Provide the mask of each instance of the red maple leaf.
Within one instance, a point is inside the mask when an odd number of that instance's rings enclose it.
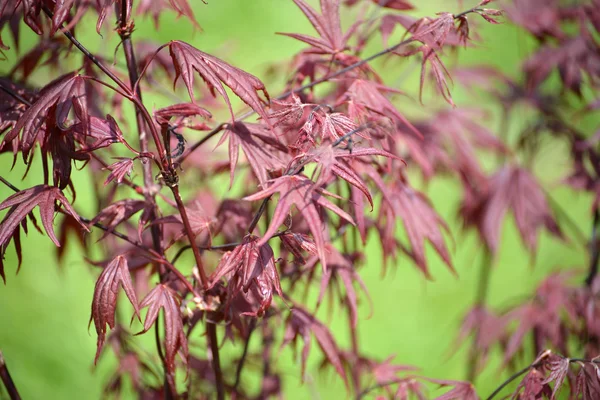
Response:
[[[158,284],[142,301],[140,305],[140,310],[148,306],[148,311],[145,318],[143,331],[138,334],[147,332],[157,320],[160,309],[163,308],[165,338],[165,363],[168,373],[168,378],[173,388],[174,386],[175,356],[180,350],[183,358],[187,363],[188,353],[188,348],[187,339],[183,329],[183,324],[180,312],[180,300],[176,293],[164,284]]]
[[[40,133],[49,134],[48,129],[44,129],[45,123],[53,126],[64,127],[70,111],[73,107],[81,123],[88,124],[87,106],[84,100],[85,94],[85,78],[74,73],[68,73],[45,86],[40,93],[38,98],[32,106],[26,110],[10,132],[4,138],[2,145],[13,140],[21,133],[20,141],[23,159],[27,160],[29,153],[33,147],[37,138]]]
[[[469,382],[447,380],[427,379],[432,382],[438,384],[442,387],[452,387],[452,389],[442,395],[435,398],[434,400],[479,400],[479,396],[477,394],[473,385]]]
[[[127,158],[121,158],[120,160],[110,165],[105,168],[111,171],[109,175],[105,180],[104,185],[106,185],[112,181],[114,181],[117,183],[121,183],[125,176],[130,174],[133,168],[133,159]]]
[[[245,201],[255,201],[271,197],[274,193],[279,192],[280,196],[268,229],[259,242],[259,246],[265,244],[276,232],[278,228],[286,219],[293,204],[301,212],[313,236],[319,257],[322,263],[323,269],[326,269],[326,261],[324,248],[325,244],[325,226],[320,215],[317,205],[329,209],[350,223],[354,224],[351,216],[323,196],[328,192],[315,186],[314,182],[303,175],[285,175],[280,178],[274,179],[269,187],[250,196],[244,197]]]
[[[256,177],[263,186],[270,178],[270,172],[283,169],[286,164],[276,155],[286,153],[287,149],[277,140],[270,133],[268,129],[261,125],[237,122],[235,124],[229,125],[220,139],[217,146],[221,145],[228,138],[230,174],[230,186],[232,186],[239,155],[240,145]]]
[[[342,35],[339,10],[340,0],[320,0],[321,10],[321,15],[313,8],[303,0],[293,0],[296,5],[301,9],[320,36],[320,39],[303,34],[287,33],[278,33],[280,34],[294,38],[313,46],[314,52],[328,54],[335,54],[344,51],[347,46],[347,41],[358,25],[356,22],[346,33]]]
[[[39,208],[42,224],[50,239],[54,242],[56,246],[61,246],[53,230],[53,220],[55,212],[55,202],[60,202],[64,208],[66,213],[70,214],[79,224],[84,230],[89,231],[87,227],[83,224],[79,216],[65,197],[60,189],[56,187],[45,185],[39,185],[16,193],[0,203],[0,210],[11,207],[0,223],[0,275],[5,281],[4,268],[2,259],[9,241],[13,238],[20,264],[21,257],[20,234],[20,224],[27,233],[26,224],[26,219],[28,215],[32,216],[31,212],[37,205]]]
[[[213,286],[223,277],[228,277],[229,302],[233,301],[236,296],[240,294],[245,295],[251,290],[250,297],[257,297],[258,308],[242,313],[245,315],[262,316],[269,307],[272,301],[273,291],[283,298],[282,291],[272,249],[268,244],[258,244],[258,237],[247,235],[240,245],[236,246],[234,250],[225,254],[210,279]],[[249,299],[250,306],[255,302]]]
[[[310,350],[311,338],[311,333],[313,334],[324,355],[344,381],[347,386],[348,383],[340,355],[340,351],[329,329],[306,310],[296,304],[291,311],[287,323],[287,327],[284,336],[283,342],[281,346],[282,348],[292,342],[295,342],[300,335],[304,343],[302,354],[302,377],[304,375],[306,364]]]
[[[115,258],[104,268],[97,281],[95,287],[91,310],[90,324],[93,319],[98,336],[97,343],[97,350],[94,362],[96,363],[105,341],[107,323],[111,330],[115,325],[115,314],[117,301],[117,297],[119,286],[122,287],[134,309],[135,314],[140,318],[138,303],[128,267],[127,259],[121,255]]]
[[[183,41],[171,41],[169,45],[170,52],[176,71],[175,82],[180,75],[188,89],[190,99],[194,100],[193,87],[195,70],[203,78],[213,93],[218,92],[224,99],[230,111],[233,121],[235,116],[228,96],[223,84],[227,86],[243,101],[265,120],[269,121],[268,115],[264,109],[264,105],[268,104],[269,96],[264,84],[256,77],[217,58],[201,51]],[[258,94],[259,90],[266,98],[266,102]]]

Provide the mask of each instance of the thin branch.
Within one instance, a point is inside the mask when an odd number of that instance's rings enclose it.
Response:
[[[171,385],[169,384],[168,373],[166,366],[166,362],[162,348],[160,337],[159,326],[160,314],[158,314],[156,320],[154,324],[155,330],[155,340],[158,354],[164,369],[164,387],[167,388],[165,395],[166,398],[171,399],[173,398],[173,394],[174,388],[171,388]]]
[[[32,103],[27,100],[17,93],[6,87],[0,82],[0,89],[14,98],[18,101],[28,106],[32,106]]]
[[[366,396],[366,395],[372,391],[392,385],[403,381],[403,379],[397,379],[393,380],[377,384],[374,385],[366,388],[356,395],[355,399],[360,400]]]
[[[178,209],[183,223],[185,232],[191,245],[192,245],[192,249],[196,263],[204,290],[208,290],[209,284],[208,279],[205,271],[200,252],[197,246],[194,245],[196,236],[192,228],[188,217],[187,212],[180,195],[178,186],[176,185],[170,186],[177,204]]]
[[[540,366],[546,361],[544,361],[552,352],[549,350],[545,350],[542,354],[535,362],[528,366],[516,372],[512,375],[506,380],[488,396],[486,400],[491,400],[498,394],[507,386],[512,382],[521,376],[526,373],[531,369]],[[600,359],[593,359],[591,360],[579,358],[567,358],[570,363],[581,363],[600,364]]]
[[[590,258],[589,271],[587,276],[585,280],[585,284],[590,288],[598,272],[598,267],[600,256],[600,251],[598,233],[598,228],[600,221],[600,214],[598,208],[594,212],[592,231],[589,247],[590,245]]]
[[[477,292],[475,302],[475,308],[482,309],[485,307],[491,275],[492,261],[492,255],[489,249],[485,248],[482,260],[479,280],[477,286]],[[475,330],[472,344],[469,352],[467,370],[467,381],[472,382],[475,380],[477,372],[477,367],[479,356],[477,352],[477,343],[479,340],[481,321],[477,321],[477,326]]]
[[[20,400],[21,398],[15,385],[14,381],[13,381],[7,366],[5,360],[1,351],[0,352],[0,378],[7,390],[10,400]]]
[[[130,20],[129,10],[130,2],[125,1],[121,1],[121,9],[115,2],[115,9],[119,16],[119,25],[118,32],[122,42],[131,87],[133,92],[141,104],[142,102],[142,96],[141,89],[135,85],[139,78],[135,54],[131,38],[133,26]],[[148,139],[145,130],[144,116],[142,111],[143,107],[135,107],[136,123],[139,141],[140,151],[146,154],[149,150],[148,145]],[[160,227],[152,223],[150,227],[151,231],[152,245],[155,251],[161,254],[163,253],[161,245],[162,240]],[[152,164],[142,162],[143,179],[145,188],[149,188],[153,185]],[[154,193],[145,193],[145,201],[150,204],[152,208],[149,216],[149,220],[154,220],[157,215],[157,207]],[[165,279],[165,268],[158,268],[161,282]],[[168,396],[171,396],[171,390],[168,390]],[[167,369],[163,359],[163,366]]]
[[[491,400],[498,394],[507,386],[512,382],[521,376],[529,371],[529,370],[538,366],[542,363],[540,362],[539,362],[535,364],[532,364],[518,371],[512,375],[506,380],[495,390],[490,394],[486,400]]]
[[[107,67],[93,54],[74,37],[71,32],[65,29],[61,29],[62,33],[91,61],[122,89],[126,93],[130,96],[133,96],[133,93],[127,84],[122,81]],[[46,5],[42,5],[42,9],[47,16],[51,19],[53,18],[53,13]]]
[[[211,360],[215,377],[217,393],[217,400],[225,400],[225,390],[220,362],[219,350],[217,334],[216,329],[216,325],[208,321],[206,323],[207,339],[209,343]]]
[[[255,329],[256,325],[256,319],[252,319],[249,326],[249,330],[247,336],[241,358],[237,365],[235,382],[233,387],[233,391],[235,392],[241,380],[241,376],[245,362],[247,358],[248,351],[251,337]]]

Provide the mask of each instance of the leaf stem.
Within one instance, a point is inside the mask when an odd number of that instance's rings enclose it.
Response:
[[[591,287],[596,276],[598,272],[598,267],[600,256],[600,251],[598,233],[598,227],[600,223],[600,214],[598,208],[594,212],[594,216],[592,226],[592,232],[589,247],[590,245],[590,258],[589,271],[587,276],[585,280],[585,284],[589,287]]]
[[[251,319],[248,330],[249,329],[247,337],[245,341],[244,347],[241,358],[237,365],[235,382],[233,387],[233,391],[235,392],[241,380],[242,371],[246,361],[251,337],[255,329],[256,325],[256,319]]]
[[[0,352],[0,378],[7,390],[10,400],[20,400],[21,398],[15,385],[14,381],[13,381],[7,366],[5,360],[1,351]]]
[[[477,287],[477,292],[475,302],[475,308],[482,310],[485,306],[487,297],[491,274],[492,255],[489,249],[485,248],[480,269],[480,275]],[[477,327],[474,333],[473,341],[469,353],[467,371],[467,381],[472,382],[475,380],[477,372],[477,366],[479,357],[477,350],[477,343],[479,340],[481,321],[477,321]]]
[[[225,400],[225,390],[220,362],[219,349],[216,328],[215,324],[207,320],[206,324],[207,338],[209,343],[211,359],[212,364],[215,375],[216,386],[217,392],[217,400]]]
[[[183,222],[185,232],[191,245],[194,256],[204,290],[208,290],[209,284],[207,276],[204,267],[199,249],[195,244],[195,234],[192,228],[184,205],[180,195],[178,186],[176,185],[170,186]]]
[[[131,37],[132,22],[129,18],[129,7],[131,3],[127,1],[121,1],[121,8],[119,13],[118,4],[115,3],[116,12],[119,14],[119,28],[118,30],[122,43],[129,77],[130,85],[133,88],[139,77],[134,49]],[[145,153],[149,152],[148,145],[148,139],[145,131],[143,111],[144,107],[135,107],[136,122],[139,140],[140,152]],[[161,246],[162,238],[160,227],[152,223],[150,227],[151,231],[152,243],[154,250],[160,254],[163,253]],[[142,162],[143,179],[145,188],[150,188],[153,184],[152,165],[147,162]],[[151,212],[149,216],[149,220],[154,220],[157,215],[157,206],[154,194],[146,192],[145,195],[146,202],[150,204],[152,208]],[[141,104],[142,102],[142,93],[140,87],[136,86],[132,91]],[[165,268],[157,268],[162,282],[165,277]],[[151,119],[147,124],[152,124]]]
[[[112,80],[126,93],[132,97],[133,93],[127,84],[122,81],[92,53],[76,39],[70,31],[61,28],[62,33],[91,61],[103,72]],[[51,19],[53,18],[53,13],[46,5],[42,5],[42,9],[47,16]]]

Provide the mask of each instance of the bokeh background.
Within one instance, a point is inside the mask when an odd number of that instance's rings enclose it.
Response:
[[[18,388],[25,399],[102,399],[102,387],[114,365],[110,355],[93,367],[97,335],[88,326],[93,289],[98,272],[85,262],[78,244],[73,239],[69,242],[64,260],[59,266],[55,260],[56,249],[47,238],[33,230],[24,242],[24,262],[19,274],[15,276],[16,260],[12,248],[7,251],[6,267],[7,285],[0,285],[0,346]],[[434,281],[427,281],[408,259],[402,258],[382,276],[383,262],[378,244],[371,239],[367,247],[367,261],[360,274],[369,289],[373,304],[372,316],[366,301],[360,306],[359,340],[365,354],[383,359],[393,355],[395,362],[415,366],[424,376],[447,379],[464,379],[466,374],[467,347],[458,345],[456,339],[462,318],[474,300],[482,253],[475,235],[462,233],[455,215],[461,190],[457,182],[437,177],[425,187],[415,173],[413,183],[427,192],[438,211],[449,223],[453,240],[453,261],[459,277],[454,277],[432,251],[427,254]],[[195,31],[186,19],[177,19],[173,12],[165,12],[160,19],[160,29],[156,29],[151,20],[137,17],[133,40],[145,39],[161,44],[174,39],[184,40],[260,77],[272,94],[278,94],[288,73],[287,64],[303,44],[274,32],[313,33],[312,27],[291,0],[208,0],[208,4],[191,0],[202,32]],[[493,267],[488,302],[497,307],[507,306],[529,295],[544,276],[558,268],[579,268],[585,263],[586,251],[576,239],[560,243],[542,233],[539,254],[533,259],[520,243],[514,224],[509,220],[504,227],[501,249]],[[534,45],[521,30],[508,23],[493,26],[480,23],[475,30],[480,38],[477,46],[443,58],[449,67],[475,65],[494,66],[510,76],[517,76],[522,62]],[[284,394],[289,399],[324,399],[345,398],[347,393],[331,369],[319,370],[320,359],[313,350],[304,383],[299,375],[299,361],[288,348],[279,356],[284,377]],[[546,150],[533,168],[565,213],[586,233],[591,225],[589,217],[590,199],[561,187],[559,180],[569,172],[565,149],[556,144]],[[431,87],[426,87],[423,107],[417,102],[419,64],[417,59],[410,61],[379,60],[376,64],[388,85],[405,91],[409,96],[399,100],[409,113],[424,117],[432,110],[449,106],[437,100]],[[95,33],[95,19],[87,16],[77,29],[77,35],[86,46],[111,58],[118,43],[116,33],[104,30],[101,37]],[[0,174],[23,189],[37,184],[40,168],[36,163],[26,180],[19,182],[24,170],[19,159],[12,170],[12,156],[4,154],[0,158]],[[467,92],[456,82],[452,91],[457,107],[484,105],[489,112],[483,124],[496,132],[499,126],[499,110],[483,104],[481,98]],[[509,370],[500,371],[500,354],[493,354],[489,366],[478,379],[476,385],[482,397],[487,395],[508,376]],[[457,12],[473,6],[476,2],[437,1],[414,1],[419,8],[410,14],[417,16],[433,15],[439,11]],[[95,202],[87,196],[90,177],[85,171],[75,175],[78,196],[75,205],[82,215],[93,217]],[[324,306],[317,315],[330,326],[341,346],[348,345],[345,322]],[[43,67],[30,80],[41,84],[63,72]],[[527,121],[528,113],[524,109],[507,129],[509,140]],[[20,55],[35,45],[35,36],[22,26]],[[13,48],[0,63],[1,75],[10,71],[17,57]],[[166,96],[145,94],[145,102],[150,108],[164,104]],[[153,338],[139,337],[139,344],[154,354]],[[359,16],[354,12],[344,12],[343,21],[346,27]],[[76,54],[68,57],[72,68],[78,68],[82,58]],[[381,48],[381,42],[371,44],[364,54],[370,54]],[[223,357],[239,356],[241,346],[224,353]],[[13,193],[0,185],[0,200]],[[172,86],[166,82],[162,90],[170,91]],[[495,160],[483,160],[491,166]]]

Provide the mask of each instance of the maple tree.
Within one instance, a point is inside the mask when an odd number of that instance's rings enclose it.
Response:
[[[40,37],[36,47],[20,56],[0,83],[0,155],[26,165],[26,175],[39,174],[37,186],[19,189],[8,172],[2,171],[0,181],[16,193],[0,202],[0,277],[10,285],[10,272],[19,270],[27,243],[21,235],[31,224],[60,248],[77,234],[88,262],[98,268],[89,324],[93,322],[97,336],[95,364],[111,349],[119,363],[105,390],[120,395],[127,374],[139,398],[281,398],[284,373],[277,367],[278,353],[302,341],[299,376],[304,377],[313,342],[346,387],[347,395],[359,399],[374,395],[398,399],[479,399],[474,382],[496,348],[503,354],[502,367],[517,371],[488,396],[489,400],[513,387],[512,399],[554,399],[567,387],[573,399],[600,399],[600,279],[597,274],[600,257],[600,159],[597,127],[572,122],[600,111],[600,0],[566,4],[559,1],[515,0],[491,9],[492,0],[476,1],[465,11],[415,19],[405,13],[419,4],[402,0],[340,0],[292,1],[317,33],[278,33],[305,46],[293,59],[283,93],[270,93],[261,79],[180,39],[156,44],[136,40],[134,15],[150,16],[158,28],[160,13],[173,11],[200,28],[188,0],[4,0],[0,2],[0,52],[19,47],[19,25],[25,25]],[[426,247],[430,245],[452,275],[461,276],[452,259],[452,247],[461,246],[426,194],[414,184],[420,175],[426,182],[444,174],[460,183],[462,198],[457,214],[466,231],[473,228],[484,255],[475,307],[466,314],[457,339],[469,346],[469,373],[464,381],[426,377],[413,367],[371,357],[358,345],[359,305],[371,298],[358,270],[407,259],[428,279],[433,279]],[[507,215],[512,214],[524,247],[535,257],[541,232],[546,230],[558,241],[581,241],[576,222],[559,220],[550,191],[539,182],[532,167],[546,140],[559,138],[568,144],[572,171],[563,181],[573,190],[592,193],[592,232],[589,241],[589,264],[582,278],[570,271],[549,275],[527,301],[497,310],[486,305],[486,291]],[[445,66],[446,54],[469,51],[480,25],[504,22],[504,14],[537,42],[516,79],[491,68]],[[405,92],[383,81],[376,59],[415,60],[420,67],[418,98],[423,105],[423,90],[430,87],[445,105],[420,119],[397,107],[394,96]],[[526,106],[535,117],[513,143],[504,132],[493,132],[477,109],[462,107],[451,98],[454,80],[472,91],[483,91],[491,103],[499,105],[507,122],[517,108]],[[97,16],[96,32],[113,28],[121,41],[113,57],[122,56],[125,72],[110,63],[111,56],[92,53],[78,38],[83,16]],[[142,95],[153,91],[158,80],[185,86],[187,97],[151,112]],[[59,55],[78,51],[84,58],[78,69],[57,75],[42,87],[32,87],[30,76],[44,64],[64,69]],[[77,211],[75,175],[87,173],[92,179],[97,215],[86,218]],[[325,300],[346,318],[351,345],[346,349],[317,313]],[[154,328],[158,366],[131,344]],[[262,363],[259,389],[242,379],[249,357]],[[0,352],[0,377],[11,399],[21,398]],[[369,16],[342,28],[345,6]],[[117,311],[120,288],[133,308],[132,320]],[[364,253],[368,240],[377,240],[384,258],[376,261]],[[223,345],[242,344],[241,358],[221,358]],[[227,198],[220,198],[210,184],[228,182]],[[15,267],[4,262],[11,243],[18,261]],[[103,261],[92,261],[92,245],[105,254]],[[135,111],[135,128],[123,109],[129,104]],[[41,158],[42,172],[30,170],[35,156]],[[492,168],[483,161],[483,153],[499,161]],[[316,305],[310,302],[311,287],[319,290]],[[250,348],[250,339],[262,337],[260,348]],[[366,46],[377,45],[381,50],[367,56]],[[223,111],[228,117],[220,123],[214,116]],[[389,46],[402,30],[403,39]],[[236,114],[237,99],[244,111]],[[44,230],[37,225],[36,208]]]

